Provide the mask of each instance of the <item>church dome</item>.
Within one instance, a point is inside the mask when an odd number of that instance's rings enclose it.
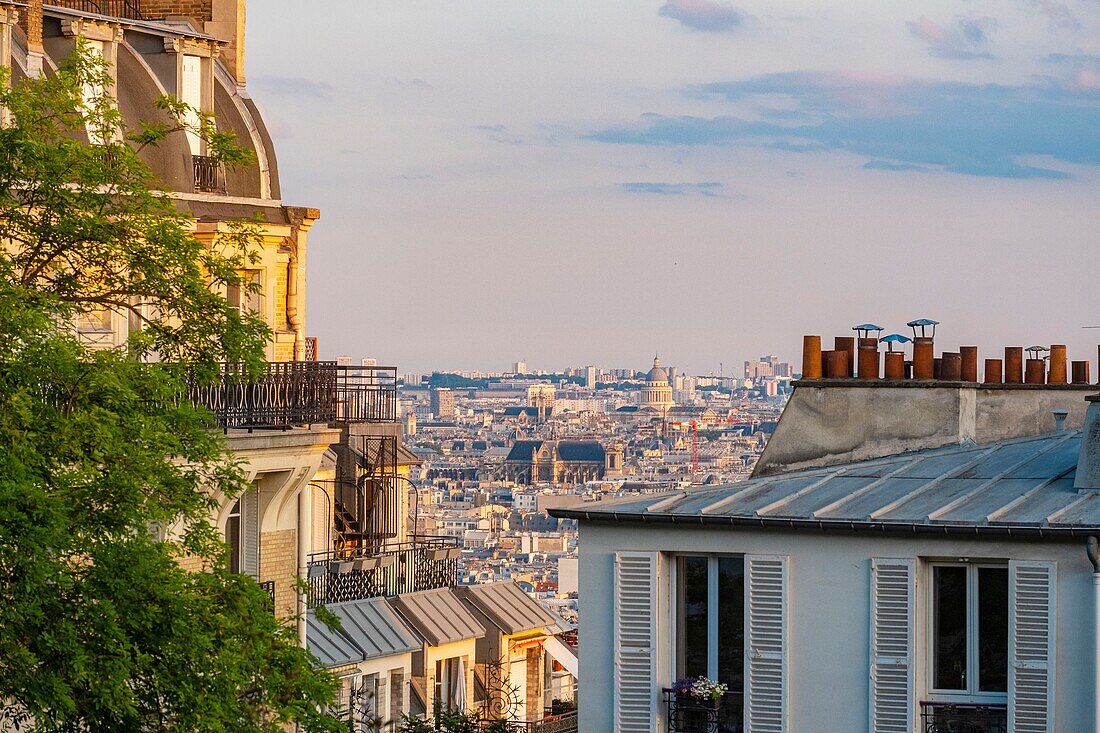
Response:
[[[662,367],[661,369],[659,358],[655,356],[652,369],[646,374],[646,381],[651,383],[655,382],[664,383],[668,383],[668,374]]]

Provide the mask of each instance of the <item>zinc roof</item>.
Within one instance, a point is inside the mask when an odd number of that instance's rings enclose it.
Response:
[[[1100,530],[1100,492],[1078,492],[1073,485],[1082,432],[1064,432],[979,445],[971,442],[823,468],[752,479],[745,482],[550,510],[552,516],[577,519],[804,527],[940,533],[980,533],[1060,535],[1092,534]]]
[[[529,596],[513,581],[504,581],[486,584],[461,587],[455,591],[476,608],[507,635],[512,635],[541,628],[556,627],[557,623],[555,618],[535,600]]]
[[[373,598],[329,605],[325,608],[340,619],[342,630],[331,629],[317,619],[313,611],[309,611],[307,617],[307,640],[310,651],[326,666],[332,666],[379,658],[414,651],[420,648],[419,641],[383,598]]]
[[[389,600],[392,604],[415,631],[431,646],[438,646],[453,642],[483,637],[487,631],[449,588],[441,588],[399,595]]]

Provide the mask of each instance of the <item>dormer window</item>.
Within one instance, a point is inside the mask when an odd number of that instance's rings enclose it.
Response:
[[[199,56],[184,54],[180,64],[180,100],[187,104],[190,108],[186,113],[184,121],[187,126],[186,135],[192,155],[200,155],[204,153],[203,142],[198,132],[200,117],[196,110],[203,110],[203,89],[202,60]]]

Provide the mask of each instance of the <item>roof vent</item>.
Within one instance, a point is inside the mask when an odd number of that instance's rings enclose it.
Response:
[[[1066,431],[1066,421],[1068,414],[1068,410],[1062,408],[1058,408],[1051,411],[1055,421],[1055,431],[1059,433]]]

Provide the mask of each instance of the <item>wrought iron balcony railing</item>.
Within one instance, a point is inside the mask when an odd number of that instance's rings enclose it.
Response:
[[[461,548],[456,541],[446,538],[419,538],[378,552],[367,551],[347,553],[335,551],[311,554],[307,572],[310,601],[319,605],[388,596],[457,585]]]
[[[698,701],[688,696],[682,695],[671,689],[663,690],[666,709],[666,725],[668,733],[743,733],[743,695],[739,692],[729,692],[719,700],[707,701]]]
[[[925,733],[1007,733],[1007,706],[1003,704],[992,704],[946,703],[926,701],[921,701],[921,730]]]
[[[225,168],[222,162],[214,157],[197,155],[193,155],[194,187],[196,191],[223,194],[227,193]]]
[[[134,20],[143,20],[140,4],[140,0],[52,0],[45,5],[50,5],[113,17],[124,18]]]
[[[191,386],[188,393],[188,400],[213,412],[217,426],[227,431],[231,429],[287,429],[297,426],[396,421],[397,415],[396,386],[396,367],[341,367],[332,362],[274,362],[266,364],[258,376],[249,375],[241,365],[226,364],[217,382]]]

